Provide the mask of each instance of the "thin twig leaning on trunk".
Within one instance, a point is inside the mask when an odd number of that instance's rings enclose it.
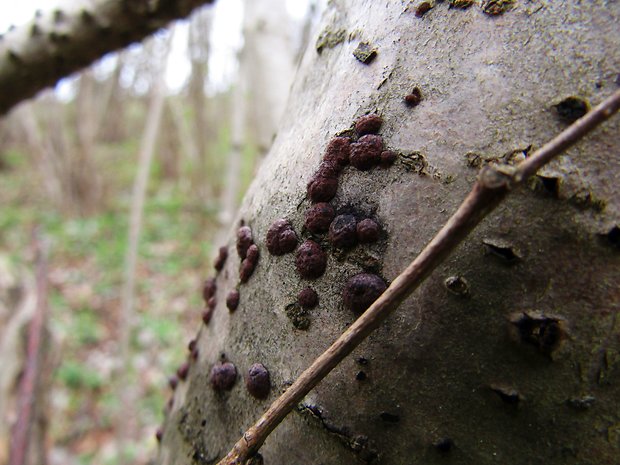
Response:
[[[21,378],[18,390],[18,417],[13,429],[8,465],[22,465],[26,463],[30,440],[36,415],[36,394],[42,370],[42,364],[43,342],[48,311],[47,247],[44,241],[36,230],[33,233],[32,246],[35,256],[36,278],[36,308],[29,326],[24,373]]]
[[[512,189],[522,184],[539,169],[580,140],[620,109],[620,90],[618,90],[587,114],[516,166],[504,165],[488,165],[482,168],[472,189],[454,214],[422,251],[373,304],[322,354],[297,379],[242,436],[227,455],[217,465],[242,465],[257,452],[268,436],[295,406],[376,328],[390,315],[471,232],[506,196]]]

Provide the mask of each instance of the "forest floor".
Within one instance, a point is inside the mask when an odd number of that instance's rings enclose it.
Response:
[[[0,172],[0,255],[16,266],[32,274],[34,270],[30,240],[32,227],[39,226],[50,245],[49,269],[52,348],[53,375],[48,391],[48,457],[50,463],[114,465],[118,463],[146,463],[156,456],[155,430],[163,419],[163,409],[170,394],[166,380],[187,357],[187,343],[196,333],[201,323],[201,283],[212,271],[212,239],[219,228],[216,205],[204,205],[182,182],[162,179],[157,163],[153,170],[145,207],[136,278],[135,308],[137,319],[131,342],[131,376],[138,398],[135,440],[127,450],[119,451],[115,439],[117,425],[123,418],[115,376],[122,364],[119,347],[120,299],[128,231],[129,208],[136,156],[129,157],[120,146],[107,155],[106,165],[114,167],[107,175],[112,185],[104,208],[89,217],[68,217],[51,206],[23,154],[11,150],[4,157],[5,167]],[[254,159],[244,159],[244,187],[250,181]]]

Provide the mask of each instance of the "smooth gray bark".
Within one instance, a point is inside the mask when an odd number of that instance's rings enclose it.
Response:
[[[199,359],[191,366],[189,378],[177,387],[164,429],[159,464],[211,463],[222,457],[279,393],[356,318],[343,304],[342,290],[349,277],[370,267],[389,281],[397,275],[447,219],[471,187],[480,161],[524,157],[532,146],[539,146],[566,126],[556,106],[571,96],[595,104],[617,88],[620,3],[598,1],[493,2],[508,7],[500,15],[489,15],[490,1],[461,10],[442,1],[420,18],[402,2],[331,1],[321,27],[322,51],[308,50],[302,62],[278,136],[236,218],[251,227],[262,257],[249,283],[239,285],[234,230],[229,234],[229,260],[218,278],[217,307],[209,325],[201,327],[198,336]],[[485,464],[613,464],[620,451],[620,342],[618,338],[620,259],[617,248],[620,218],[620,186],[614,181],[620,171],[620,124],[616,118],[544,171],[531,189],[517,192],[487,220],[367,342],[320,384],[268,439],[261,452],[268,464],[440,463]],[[382,114],[384,144],[400,154],[394,167],[361,172],[349,166],[343,172],[333,204],[337,210],[376,218],[386,233],[378,243],[341,254],[322,239],[329,258],[326,274],[314,281],[302,280],[296,272],[294,254],[272,257],[265,247],[265,235],[272,221],[286,217],[303,240],[311,236],[302,227],[309,205],[305,186],[318,166],[328,141],[368,111]],[[320,306],[309,312],[309,329],[295,329],[285,310],[308,284],[319,293]],[[259,401],[248,395],[242,377],[256,361],[267,366],[273,387],[267,400]],[[222,355],[235,364],[240,374],[231,392],[214,392],[209,381],[209,370]],[[364,41],[379,51],[369,66],[358,62],[351,53]],[[446,288],[446,279],[460,276],[467,280],[468,294],[456,295]],[[225,307],[226,294],[238,285],[241,293],[240,307],[232,314]],[[424,99],[414,109],[405,105],[403,99],[418,86]]]

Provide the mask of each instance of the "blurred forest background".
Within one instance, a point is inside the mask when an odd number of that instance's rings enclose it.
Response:
[[[233,219],[236,207],[273,139],[300,56],[311,37],[322,8],[321,1],[239,0],[216,3],[194,13],[192,17],[121,53],[106,56],[100,62],[14,109],[0,124],[0,463],[6,463],[12,427],[18,415],[18,386],[26,362],[28,325],[37,311],[36,264],[31,232],[37,225],[48,251],[48,309],[44,321],[44,349],[37,394],[39,405],[30,453],[49,464],[89,464],[148,463],[156,454],[155,432],[170,393],[168,379],[187,357],[187,344],[201,324],[201,283],[212,271],[212,258]]]

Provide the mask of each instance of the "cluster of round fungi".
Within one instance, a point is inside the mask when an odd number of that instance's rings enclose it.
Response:
[[[388,168],[395,162],[397,154],[390,150],[384,150],[383,139],[378,133],[382,125],[382,118],[374,113],[360,117],[355,123],[355,137],[336,136],[329,143],[319,166],[307,184],[307,196],[312,204],[305,213],[304,229],[312,235],[298,246],[298,237],[288,219],[277,219],[270,227],[267,234],[267,248],[272,255],[279,256],[294,252],[296,269],[301,278],[311,280],[319,279],[326,271],[328,259],[327,253],[316,238],[327,234],[327,241],[334,250],[350,250],[358,244],[369,244],[378,241],[381,235],[381,226],[373,218],[359,218],[349,211],[338,214],[331,202],[337,194],[340,175],[348,165],[360,171],[367,171],[377,167]],[[345,306],[357,313],[364,312],[383,292],[388,286],[380,276],[370,273],[359,273],[348,280],[343,292],[343,301]],[[298,303],[302,309],[312,308],[318,304],[318,295],[310,288],[306,288],[298,295]]]
[[[301,278],[311,280],[319,279],[326,271],[328,255],[318,241],[326,235],[327,241],[334,250],[350,250],[358,244],[369,244],[379,241],[382,231],[380,226],[373,218],[360,218],[349,212],[338,213],[331,203],[337,193],[340,175],[348,165],[360,171],[367,171],[377,167],[388,168],[396,161],[396,152],[384,149],[382,137],[378,134],[383,120],[376,114],[362,116],[355,122],[355,137],[336,136],[329,142],[321,163],[307,185],[307,195],[311,203],[305,214],[304,228],[311,236],[300,244],[300,240],[290,221],[286,219],[277,219],[267,230],[266,245],[270,255],[279,256],[295,252],[296,270]],[[343,304],[357,314],[365,311],[387,288],[386,282],[378,275],[366,271],[350,277],[343,290]],[[240,284],[246,284],[255,271],[259,258],[259,248],[254,242],[252,230],[242,222],[237,232],[236,249],[240,260],[239,271],[239,284],[226,295],[226,306],[232,314],[238,307],[240,302]],[[223,270],[228,257],[228,247],[222,246],[214,262],[216,277],[210,277],[203,282],[202,294],[205,304],[202,319],[205,326],[209,324],[217,305],[217,275]],[[232,391],[238,377],[237,367],[223,356],[211,367],[209,378],[211,388],[217,392]],[[269,372],[262,363],[253,363],[244,376],[247,393],[258,399],[267,399],[271,386]],[[174,391],[179,383],[186,380],[193,362],[198,360],[197,339],[189,342],[187,360],[178,368],[175,375],[169,378],[169,386]],[[306,286],[298,293],[297,303],[303,312],[318,306],[319,297],[315,290]],[[163,431],[159,428],[155,436],[161,441]],[[171,398],[166,409],[172,408]]]

